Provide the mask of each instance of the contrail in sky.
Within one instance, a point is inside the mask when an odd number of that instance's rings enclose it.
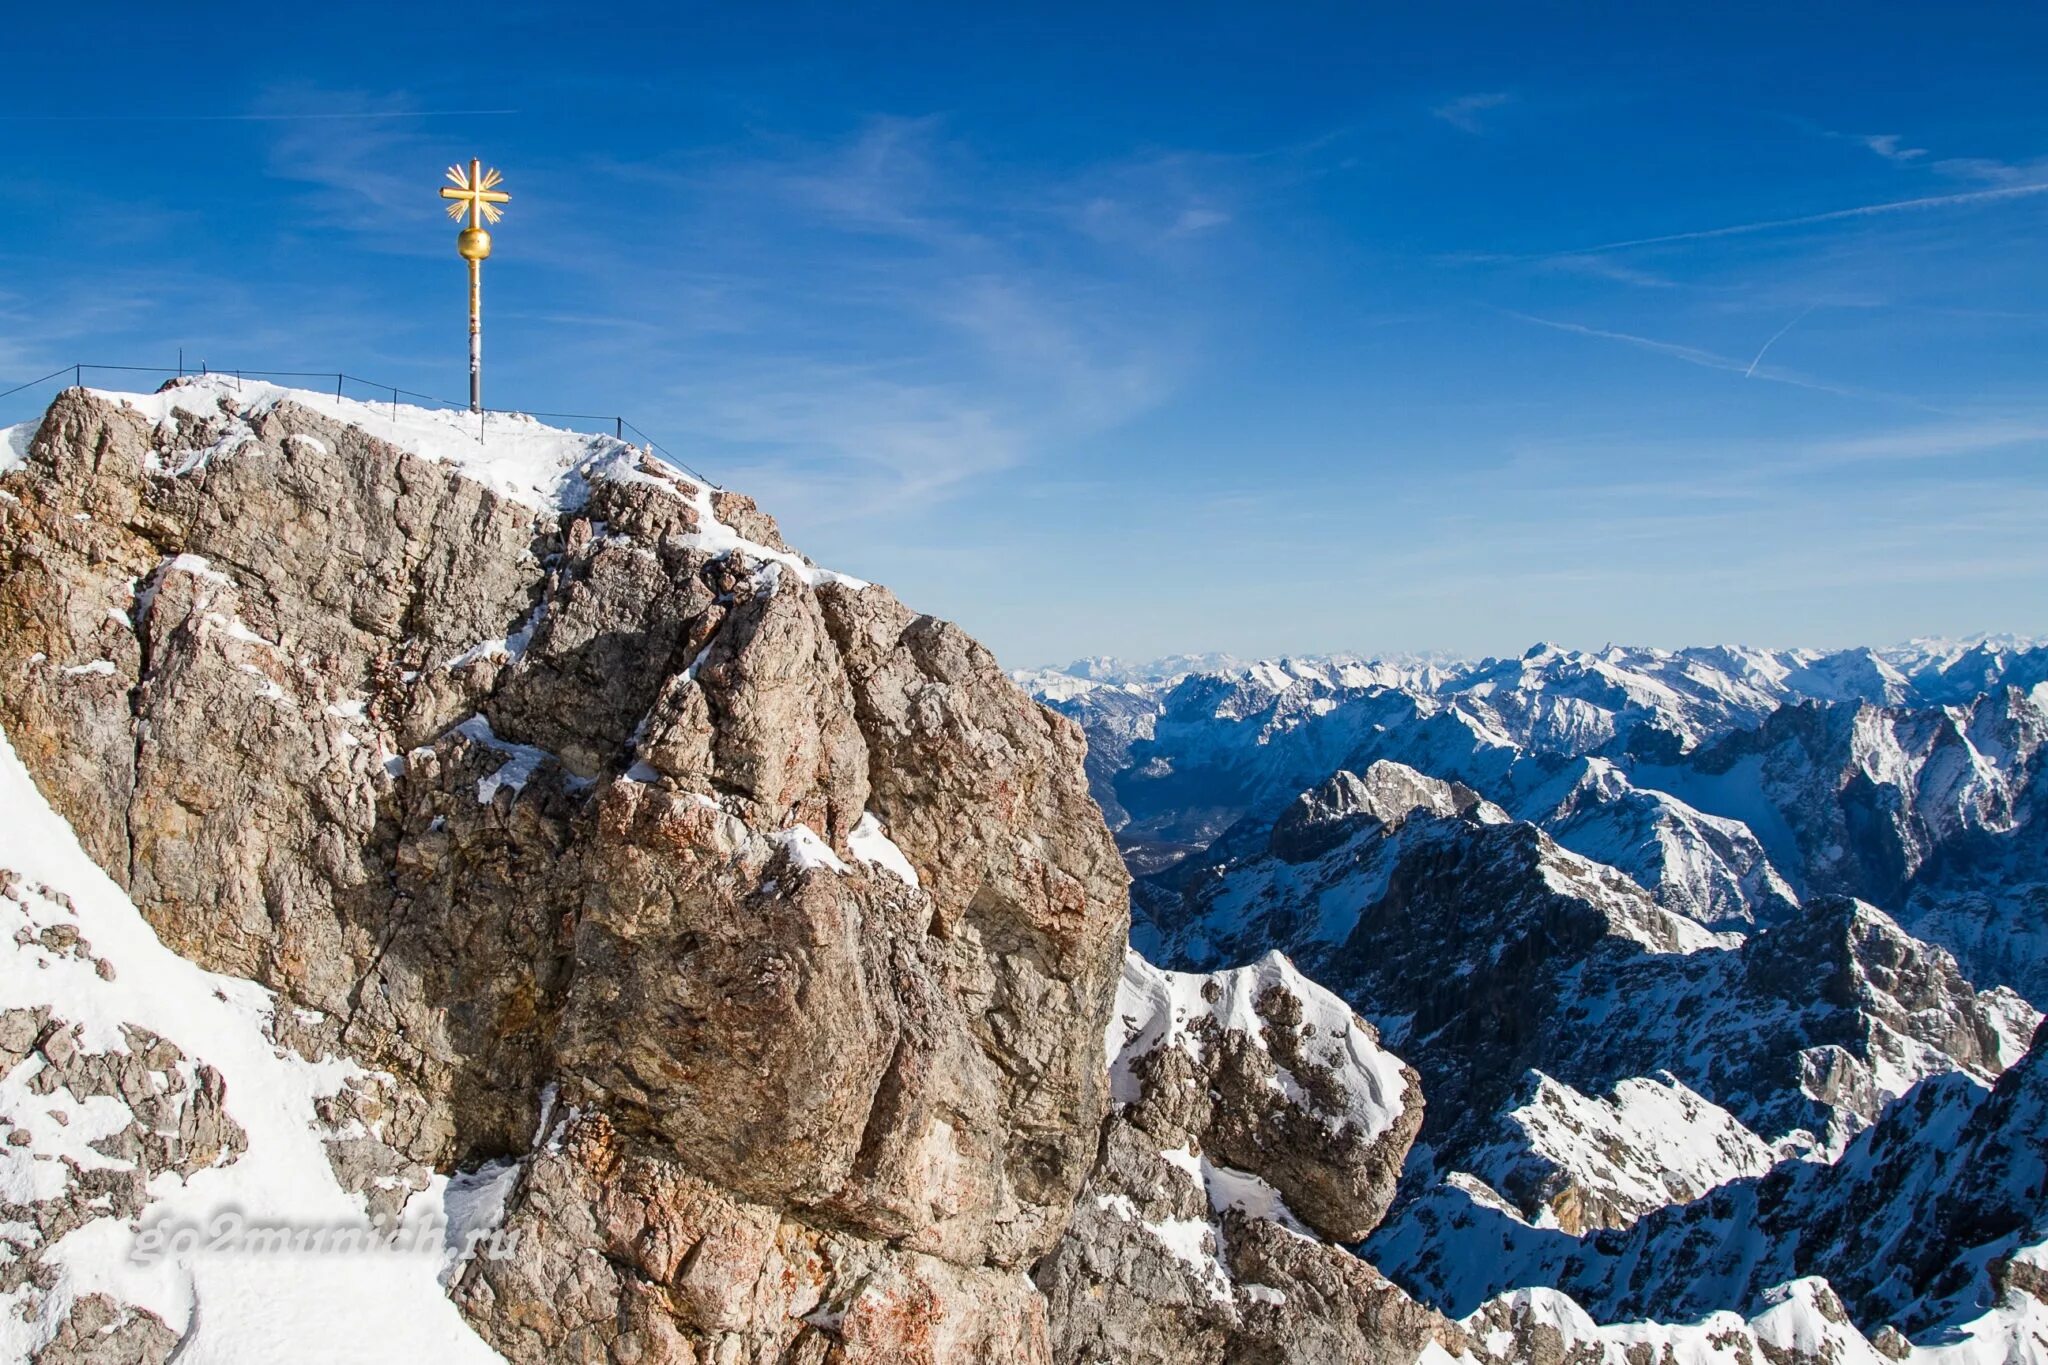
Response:
[[[1757,367],[1766,353],[1775,343],[1807,317],[1819,305],[1809,305],[1806,309],[1767,340],[1750,363],[1744,373],[1745,378],[1753,377]]]
[[[1647,246],[1717,238],[1923,209],[2020,198],[2048,192],[2048,181],[1872,204],[1806,215],[1611,242],[1598,245],[1540,253],[1533,260],[1584,255]]]

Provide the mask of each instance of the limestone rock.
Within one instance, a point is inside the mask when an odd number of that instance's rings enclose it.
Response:
[[[1431,1341],[1459,1342],[1459,1329],[1413,1300],[1347,1251],[1322,1239],[1355,1240],[1373,1229],[1393,1195],[1403,1160],[1423,1120],[1419,1082],[1339,1000],[1300,977],[1278,953],[1249,968],[1203,976],[1163,972],[1131,953],[1107,1041],[1118,1107],[1105,1127],[1097,1161],[1067,1236],[1035,1273],[1051,1305],[1055,1358],[1062,1362],[1366,1361],[1413,1361]]]
[[[830,1245],[830,1294],[797,1310],[779,1299],[741,1332],[833,1360],[1043,1358],[1043,1305],[1023,1274],[1066,1230],[1107,1100],[1100,1050],[1127,919],[1125,873],[1087,790],[1080,732],[1024,697],[964,633],[802,560],[748,499],[699,485],[618,443],[580,438],[549,506],[498,492],[484,472],[406,451],[290,397],[242,404],[229,384],[202,380],[137,407],[79,389],[57,399],[0,501],[0,678],[0,724],[45,793],[171,947],[207,967],[255,979],[280,993],[279,1044],[343,1052],[385,1078],[322,1101],[346,1136],[329,1144],[337,1173],[382,1211],[438,1170],[527,1151],[550,1090],[608,1133],[624,1169],[657,1171],[803,1245]],[[534,1350],[583,1350],[587,1323],[634,1322],[632,1349],[675,1360],[722,1332],[636,1281],[597,1272],[601,1225],[558,1213],[547,1222],[561,1265],[490,1289],[508,1330],[538,1314]],[[801,1327],[820,1302],[837,1326]]]

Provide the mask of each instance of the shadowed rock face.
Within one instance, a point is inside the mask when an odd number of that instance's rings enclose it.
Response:
[[[471,1286],[477,1327],[513,1360],[587,1358],[657,1340],[674,1360],[743,1340],[741,1359],[773,1359],[808,1331],[822,1360],[1033,1360],[1045,1352],[1042,1306],[1021,1270],[1059,1239],[1094,1156],[1105,1085],[1100,1052],[1126,926],[1125,873],[1085,786],[1080,731],[1030,701],[958,630],[799,560],[746,499],[702,489],[650,464],[593,471],[565,511],[543,513],[287,400],[247,414],[210,392],[159,426],[112,400],[72,390],[55,403],[23,466],[0,480],[0,724],[41,787],[171,947],[206,966],[259,980],[308,1012],[298,1046],[339,1049],[398,1076],[401,1156],[440,1167],[528,1149],[552,1084],[568,1131],[534,1158],[510,1216],[547,1222],[549,1254],[504,1283]],[[616,1236],[727,1248],[699,1226],[769,1232],[680,1268],[636,1242],[627,1271],[587,1278]],[[737,1326],[723,1296],[742,1271],[769,1281],[799,1255],[818,1290],[759,1302]],[[667,1194],[629,1235],[605,1206],[618,1171]]]

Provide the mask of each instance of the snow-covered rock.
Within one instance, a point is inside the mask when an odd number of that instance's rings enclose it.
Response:
[[[244,1362],[311,1358],[329,1342],[350,1342],[350,1359],[498,1360],[456,1312],[437,1279],[465,1244],[448,1230],[447,1180],[399,1160],[379,1140],[378,1079],[342,1056],[300,1054],[289,1040],[306,1035],[305,1020],[252,982],[209,973],[168,951],[116,883],[88,858],[0,736],[0,934],[11,941],[0,967],[0,1235],[10,1268],[0,1272],[0,1358],[165,1360]],[[382,1236],[371,1217],[399,1215],[394,1249],[323,1254],[259,1252],[236,1240],[233,1227],[307,1235]],[[181,1238],[224,1249],[178,1255]]]

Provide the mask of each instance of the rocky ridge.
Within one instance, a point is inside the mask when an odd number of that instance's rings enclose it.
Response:
[[[1412,1180],[1439,1180],[1459,1172],[1485,1179],[1526,1218],[1548,1217],[1573,1230],[1618,1224],[1797,1154],[1831,1159],[1891,1101],[1928,1076],[1961,1069],[1988,1083],[2021,1054],[2040,1015],[2009,990],[1977,991],[1946,953],[1915,941],[1874,907],[1846,899],[1812,899],[1777,926],[1752,936],[1710,934],[1614,870],[1582,858],[1463,787],[1384,761],[1306,792],[1265,830],[1246,820],[1197,859],[1139,884],[1147,950],[1161,960],[1206,969],[1278,947],[1369,1019],[1420,1074],[1433,1108],[1423,1136],[1430,1158]]]
[[[1957,955],[1974,978],[2048,1002],[2048,943],[2039,916],[2048,885],[2048,823],[2036,818],[2041,736],[2048,731],[2048,645],[1990,639],[1963,647],[1923,643],[1886,651],[1567,650],[1541,645],[1515,660],[1383,664],[1344,658],[1236,665],[1200,663],[1155,681],[1116,672],[1114,684],[1045,673],[1027,674],[1036,693],[1102,739],[1095,783],[1133,869],[1147,875],[1199,851],[1241,818],[1269,820],[1298,793],[1341,769],[1359,772],[1383,758],[1470,786],[1580,854],[1624,871],[1669,908],[1720,931],[1771,925],[1804,895],[1850,895],[1871,902]]]

